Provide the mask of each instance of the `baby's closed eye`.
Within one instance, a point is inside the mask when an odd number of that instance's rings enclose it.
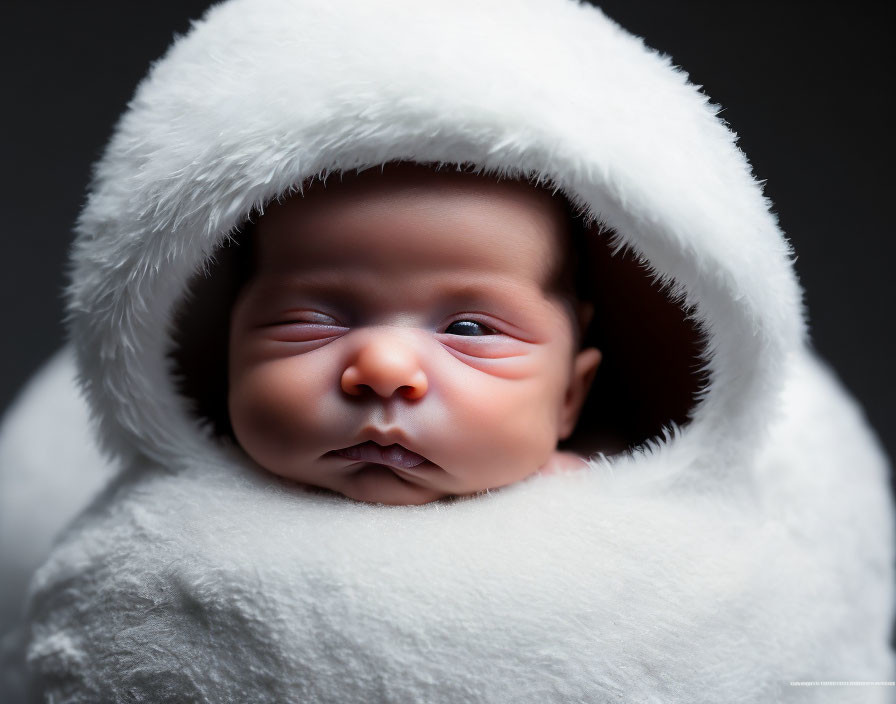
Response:
[[[344,327],[337,319],[330,315],[316,310],[303,310],[299,311],[289,311],[284,313],[276,320],[268,324],[269,326],[297,324],[298,325],[317,325],[339,327]]]

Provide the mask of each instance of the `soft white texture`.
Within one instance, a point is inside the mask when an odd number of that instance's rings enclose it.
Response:
[[[11,703],[22,685],[21,634],[20,622],[28,583],[37,567],[48,557],[54,538],[97,493],[113,473],[112,467],[101,455],[90,432],[87,408],[76,389],[73,351],[66,346],[52,357],[29,382],[6,412],[0,424],[0,701]]]
[[[73,353],[67,346],[51,358],[22,391],[6,413],[0,426],[0,553],[4,578],[0,582],[0,632],[4,631],[20,608],[26,585],[34,571],[49,554],[52,541],[62,528],[97,494],[104,482],[112,476],[113,470],[102,457],[91,436],[86,406],[76,391]],[[74,462],[75,470],[69,468],[69,462]]]
[[[129,467],[64,536],[33,582],[28,660],[35,693],[53,701],[571,702],[666,701],[884,701],[887,688],[791,688],[790,680],[893,680],[894,662],[887,642],[893,609],[893,518],[885,458],[858,410],[806,347],[800,295],[785,242],[744,157],[706,99],[674,67],[592,8],[566,0],[367,2],[360,0],[234,0],[216,7],[168,52],[140,86],[99,165],[78,229],[69,307],[78,367],[103,446]],[[399,160],[473,164],[493,174],[540,174],[617,232],[695,311],[707,335],[708,385],[690,423],[635,454],[593,461],[588,472],[539,478],[475,499],[416,507],[369,506],[289,487],[216,444],[175,393],[166,356],[171,314],[190,276],[247,215],[311,175]]]

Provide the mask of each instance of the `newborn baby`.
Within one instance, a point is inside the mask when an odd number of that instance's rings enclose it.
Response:
[[[602,355],[596,348],[579,349],[581,334],[591,314],[589,305],[576,300],[568,218],[562,200],[528,183],[407,164],[392,164],[316,185],[303,195],[270,206],[258,220],[252,236],[251,273],[231,310],[228,408],[234,436],[248,455],[268,471],[305,484],[332,490],[356,500],[389,504],[420,504],[508,485],[532,475],[585,466],[578,456],[557,450],[557,443],[571,434]]]

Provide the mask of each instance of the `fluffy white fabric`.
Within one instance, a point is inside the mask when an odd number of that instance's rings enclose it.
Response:
[[[30,576],[49,553],[55,535],[88,503],[114,471],[102,457],[91,437],[86,406],[76,391],[74,361],[71,349],[66,347],[49,360],[24,389],[6,414],[0,427],[0,506],[0,554],[3,560],[3,579],[0,583],[0,633],[12,621]],[[74,462],[74,472],[68,469],[68,462]],[[33,519],[36,511],[40,513],[39,520]]]
[[[23,682],[21,655],[21,620],[28,583],[35,570],[48,556],[55,537],[98,492],[114,471],[98,450],[90,432],[87,407],[77,392],[73,352],[67,347],[55,354],[29,382],[9,409],[0,424],[0,702],[14,702],[19,698]]]
[[[885,701],[887,688],[791,688],[795,680],[890,680],[895,670],[888,639],[893,612],[893,518],[885,460],[860,413],[806,346],[801,302],[787,244],[731,135],[686,76],[592,8],[566,0],[371,2],[361,0],[234,0],[216,7],[169,51],[140,86],[101,161],[79,224],[70,297],[71,327],[81,378],[104,447],[128,468],[64,535],[33,581],[27,656],[34,695],[52,701],[570,702]],[[286,485],[215,442],[176,393],[167,356],[172,314],[192,273],[249,214],[312,175],[397,160],[472,164],[492,174],[540,175],[618,233],[617,246],[628,246],[693,309],[705,332],[709,382],[688,424],[630,455],[594,459],[588,471],[535,479],[477,498],[417,507],[369,506]]]
[[[884,701],[884,688],[793,689],[790,680],[890,680],[893,662],[886,646],[892,586],[883,462],[857,411],[818,364],[806,358],[782,398],[788,413],[755,466],[759,491],[730,498],[645,486],[627,463],[566,476],[539,477],[478,499],[419,507],[371,506],[297,490],[265,473],[250,473],[236,465],[197,464],[175,475],[150,464],[139,464],[104,495],[36,576],[30,661],[42,692],[63,701],[354,702],[656,702]]]

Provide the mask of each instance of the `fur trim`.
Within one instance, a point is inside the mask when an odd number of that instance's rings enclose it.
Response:
[[[733,135],[716,119],[716,108],[667,61],[590,7],[567,1],[503,3],[453,2],[309,3],[281,0],[239,0],[216,7],[157,64],[140,86],[97,169],[89,200],[79,220],[69,304],[71,331],[89,400],[99,419],[103,446],[120,455],[143,454],[170,466],[217,456],[207,434],[199,430],[173,388],[167,356],[173,306],[183,297],[186,280],[247,216],[310,177],[402,159],[424,162],[471,163],[483,171],[503,175],[537,175],[564,191],[577,205],[619,232],[618,246],[630,246],[673,291],[692,306],[707,335],[709,385],[690,423],[672,443],[660,440],[656,453],[677,452],[680,472],[695,464],[695,482],[750,482],[741,461],[735,474],[718,469],[760,445],[772,419],[788,361],[804,339],[800,293],[790,263],[790,251]]]

